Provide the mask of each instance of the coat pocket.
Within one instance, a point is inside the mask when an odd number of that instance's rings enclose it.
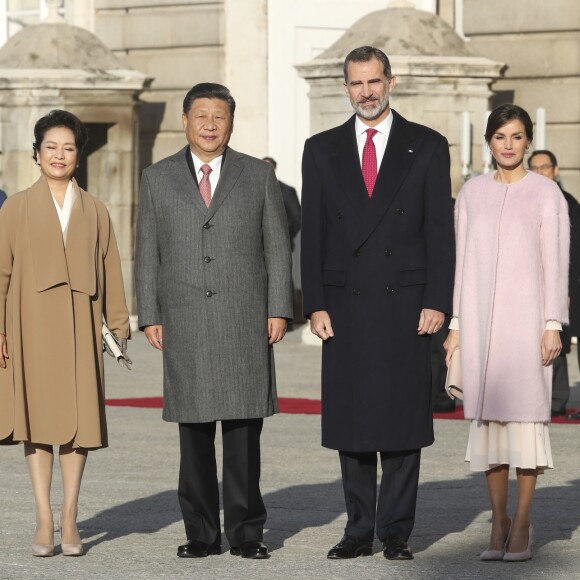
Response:
[[[399,286],[408,286],[415,285],[426,284],[426,268],[413,268],[415,269],[402,270],[398,272],[397,277],[398,282]]]
[[[340,270],[323,270],[322,275],[322,280],[324,285],[335,286],[344,286],[346,283],[346,271]]]

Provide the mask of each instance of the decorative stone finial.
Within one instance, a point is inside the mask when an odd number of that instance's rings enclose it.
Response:
[[[62,23],[66,21],[60,16],[59,11],[63,4],[63,0],[45,0],[45,2],[48,12],[45,22],[50,23]]]

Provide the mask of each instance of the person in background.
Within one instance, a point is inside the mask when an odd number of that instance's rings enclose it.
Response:
[[[297,195],[296,189],[279,180],[278,181],[283,199],[287,220],[291,247],[291,251],[294,252],[295,246],[295,239],[299,232],[301,227],[301,209],[300,202]],[[264,157],[263,160],[270,164],[276,172],[277,162],[271,157]],[[292,280],[292,289],[293,305],[296,298],[296,294],[294,284],[294,280]],[[288,322],[288,331],[293,330],[294,326],[293,320]]]
[[[531,510],[538,474],[553,467],[549,433],[552,372],[551,366],[561,351],[560,330],[568,321],[569,218],[567,204],[558,187],[551,179],[525,170],[524,157],[533,140],[533,125],[528,113],[517,105],[507,104],[494,109],[488,119],[485,137],[498,170],[469,180],[460,191],[455,207],[457,249],[453,317],[445,345],[448,365],[454,351],[460,347],[465,418],[471,422],[466,457],[472,471],[484,471],[492,510],[492,525],[488,548],[480,556],[481,560],[525,561],[532,557],[533,528],[531,522]],[[514,518],[507,515],[509,467],[516,469],[518,495]]]
[[[571,351],[571,336],[578,336],[580,332],[580,251],[577,228],[580,205],[572,195],[563,189],[558,179],[559,175],[559,169],[557,159],[554,153],[548,150],[534,150],[528,159],[528,166],[530,170],[546,177],[556,182],[565,198],[567,203],[571,226],[570,267],[569,278],[570,326],[564,326],[561,333],[562,347],[562,353],[553,361],[553,382],[551,412],[552,417],[566,415],[566,407],[570,393],[570,388],[566,355]]]
[[[103,355],[101,346],[103,317],[109,329],[116,335],[125,357],[130,330],[118,249],[109,214],[104,205],[79,187],[73,176],[87,141],[87,129],[77,117],[66,111],[54,110],[37,121],[34,130],[33,156],[40,170],[40,178],[27,189],[10,197],[0,211],[0,444],[23,443],[36,503],[36,529],[32,547],[33,556],[47,557],[54,555],[54,524],[50,495],[53,467],[53,446],[58,446],[64,496],[59,522],[62,555],[81,556],[84,548],[76,524],[80,486],[88,451],[108,446],[105,415]]]
[[[299,232],[301,227],[301,208],[296,189],[279,180],[278,180],[284,203],[288,224],[288,228],[291,245],[291,250],[294,251],[295,243],[295,239]],[[276,170],[277,166],[277,162],[271,157],[265,157],[262,159],[268,163]]]

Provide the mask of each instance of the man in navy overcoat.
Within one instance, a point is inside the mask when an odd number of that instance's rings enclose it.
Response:
[[[387,56],[377,48],[363,47],[353,50],[345,60],[345,91],[356,113],[343,125],[310,137],[305,144],[303,163],[302,283],[305,316],[310,319],[312,332],[323,339],[322,370],[322,445],[339,451],[348,521],[343,539],[329,551],[328,557],[339,559],[371,554],[375,528],[387,559],[413,559],[408,542],[414,523],[421,448],[431,445],[434,439],[431,408],[430,353],[431,334],[438,331],[451,310],[455,254],[450,179],[450,160],[447,140],[434,130],[408,121],[389,108],[389,96],[396,84]],[[381,459],[382,477],[377,503],[377,452]]]

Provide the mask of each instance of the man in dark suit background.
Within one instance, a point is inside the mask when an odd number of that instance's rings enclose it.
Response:
[[[571,226],[570,262],[569,283],[570,317],[570,326],[564,326],[561,332],[562,350],[560,354],[553,362],[553,376],[551,410],[551,416],[562,416],[566,414],[566,406],[570,393],[570,387],[566,356],[571,350],[571,336],[577,336],[580,332],[580,269],[579,265],[580,255],[578,244],[578,223],[580,208],[578,201],[571,194],[564,190],[558,180],[559,168],[556,156],[551,150],[534,150],[528,159],[528,165],[531,170],[544,176],[556,182],[565,198],[567,203]]]
[[[223,487],[224,527],[232,555],[255,559],[268,558],[268,547],[262,542],[266,511],[260,491],[260,438],[264,418],[278,412],[272,345],[284,337],[287,321],[292,318],[291,283],[291,257],[284,206],[273,168],[262,161],[228,148],[234,120],[235,101],[226,87],[213,83],[199,83],[184,98],[182,121],[187,144],[182,150],[146,169],[142,175],[135,266],[139,322],[152,346],[163,351],[164,377],[164,420],[178,423],[181,456],[178,495],[188,542],[178,547],[177,556],[198,558],[221,553],[220,505],[214,441],[217,421],[221,422],[223,445]]]
[[[278,183],[282,194],[288,222],[288,227],[291,245],[291,250],[294,251],[295,243],[295,238],[299,232],[301,227],[301,211],[300,202],[297,195],[296,189],[278,179]],[[277,161],[271,157],[264,157],[263,160],[269,163],[274,168],[275,172],[277,168]]]
[[[296,189],[278,179],[278,183],[282,194],[286,215],[288,222],[288,227],[291,247],[291,251],[294,252],[295,246],[295,239],[299,232],[301,227],[301,209],[300,202],[297,195]],[[264,157],[263,160],[270,164],[276,172],[277,166],[277,162],[271,157]],[[296,293],[293,279],[292,286],[292,296],[295,304],[296,300]],[[294,329],[292,320],[288,324],[288,332]]]
[[[302,280],[305,317],[310,318],[311,330],[324,341],[322,359],[322,445],[339,451],[348,522],[342,540],[328,552],[328,557],[339,559],[371,554],[375,527],[386,559],[412,559],[408,542],[414,523],[421,448],[433,444],[430,377],[430,335],[441,328],[445,314],[451,311],[455,253],[451,199],[449,147],[445,138],[429,128],[409,122],[389,108],[389,95],[397,84],[386,55],[372,46],[353,49],[344,62],[344,87],[356,114],[343,125],[316,135],[306,141],[303,156],[302,231]],[[377,451],[381,455],[382,477],[377,505]]]

